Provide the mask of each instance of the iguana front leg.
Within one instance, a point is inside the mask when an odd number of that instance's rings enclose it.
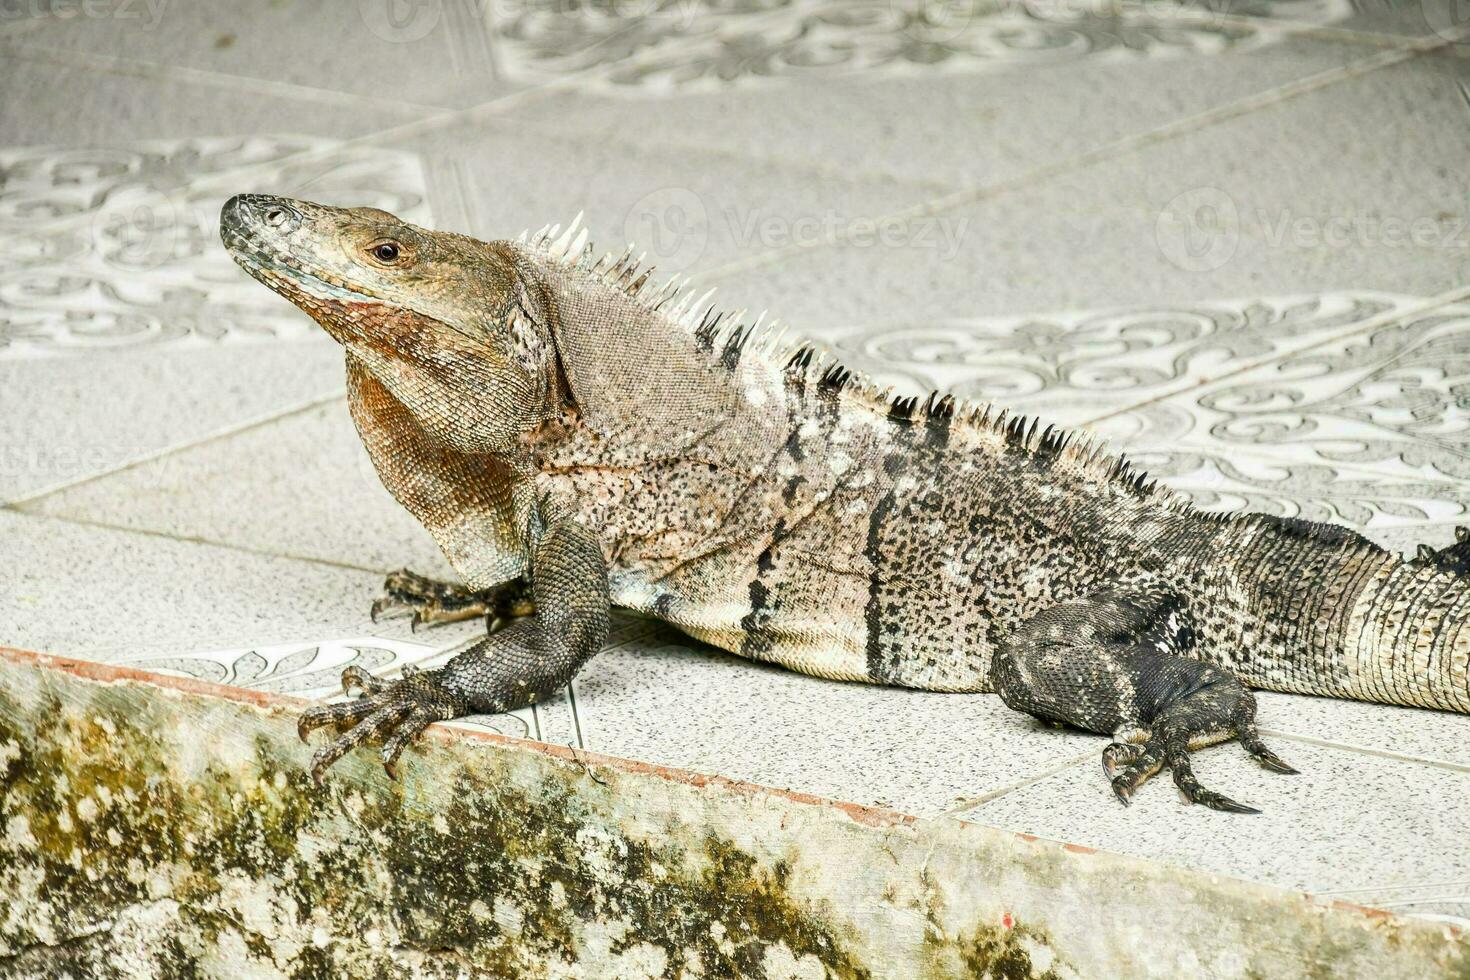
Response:
[[[390,776],[404,747],[430,723],[475,713],[497,713],[534,703],[563,687],[604,642],[608,628],[608,590],[606,565],[597,534],[543,502],[543,525],[531,547],[531,588],[536,612],[483,639],[439,668],[408,674],[395,683],[379,682],[360,671],[343,674],[344,685],[361,686],[366,693],[356,701],[310,708],[301,716],[298,728],[303,741],[316,728],[331,725],[349,730],[314,754],[311,773],[319,783],[328,767],[352,748],[371,740],[385,739],[381,755]]]
[[[521,576],[485,589],[477,590],[419,575],[406,568],[388,574],[384,584],[384,594],[373,602],[370,613],[374,623],[384,614],[405,610],[412,611],[411,631],[424,624],[451,623],[484,616],[491,631],[513,618],[529,615],[535,611],[534,597],[529,580]]]
[[[1250,692],[1229,673],[1184,655],[1194,640],[1180,596],[1161,586],[1144,584],[1101,590],[1085,600],[1056,605],[1031,618],[995,653],[990,670],[991,683],[1008,706],[1048,721],[1063,722],[1085,730],[1113,735],[1115,741],[1104,750],[1103,761],[1115,794],[1125,805],[1141,784],[1167,766],[1185,800],[1219,810],[1243,813],[1260,812],[1201,786],[1193,774],[1188,751],[1234,738],[1265,767],[1284,774],[1296,772],[1262,744],[1254,724],[1256,702]]]

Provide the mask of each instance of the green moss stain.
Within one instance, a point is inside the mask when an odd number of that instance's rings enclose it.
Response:
[[[678,830],[654,842],[615,831],[571,785],[582,775],[569,773],[565,780],[551,777],[527,793],[462,774],[447,808],[434,819],[397,822],[390,828],[394,894],[407,938],[420,947],[471,949],[474,962],[517,976],[536,975],[538,962],[574,963],[579,957],[578,938],[589,926],[603,933],[614,957],[652,946],[667,976],[761,976],[761,961],[770,945],[784,944],[797,959],[811,954],[835,978],[868,977],[821,914],[794,898],[788,889],[790,869],[779,861],[769,866],[722,837],[708,834],[689,842]]]
[[[994,856],[1025,881],[1021,904],[1036,909],[1035,890],[1068,873],[1055,854],[1005,841],[988,852],[983,837],[956,862],[934,846],[956,838],[943,827],[878,829],[835,821],[816,808],[771,810],[770,839],[748,824],[773,802],[616,771],[601,779],[580,765],[543,756],[440,742],[408,754],[404,783],[389,783],[371,752],[354,753],[336,766],[324,791],[304,771],[308,753],[287,737],[289,722],[209,699],[93,683],[40,671],[9,687],[14,675],[0,675],[0,975],[205,976],[252,971],[304,980],[334,977],[465,976],[762,977],[768,964],[839,978],[903,975],[1051,980],[1087,973],[1088,946],[1060,949],[1045,920],[995,909],[1006,898],[960,872]],[[1200,912],[1238,924],[1248,953],[1242,962],[1263,975],[1301,972],[1315,962],[1391,965],[1382,975],[1465,974],[1464,942],[1407,922],[1338,918],[1323,909],[1265,917],[1255,896],[1200,888]],[[871,860],[873,908],[836,911],[809,897],[812,875],[844,859],[850,845],[854,860]],[[849,920],[879,932],[856,936]]]
[[[18,948],[104,926],[121,910],[162,898],[180,903],[178,914],[197,941],[158,950],[176,976],[198,969],[197,959],[226,938],[253,958],[300,979],[341,974],[345,957],[390,937],[410,949],[445,952],[494,976],[532,977],[581,961],[590,933],[607,955],[662,969],[663,976],[760,976],[766,949],[781,943],[795,958],[815,957],[830,977],[868,977],[825,916],[790,893],[790,866],[756,857],[720,836],[672,826],[652,839],[626,834],[585,795],[586,771],[572,765],[527,784],[499,771],[482,773],[450,767],[454,787],[426,808],[376,771],[375,789],[365,789],[340,768],[326,792],[314,788],[297,757],[262,734],[238,733],[249,749],[228,765],[206,752],[202,769],[185,780],[174,747],[147,733],[179,724],[179,716],[149,717],[132,705],[101,694],[82,707],[53,700],[37,711],[0,701],[0,742],[19,745],[0,798],[0,848],[7,828],[23,821],[12,865],[38,870],[45,908],[7,924],[0,915],[0,942]],[[296,940],[282,945],[277,925],[298,926]]]
[[[1042,949],[1051,957],[1050,941],[1043,932],[1018,923],[1003,920],[1001,924],[982,926],[959,939],[955,946],[967,976],[990,978],[994,980],[1061,980],[1062,976],[1053,963],[1042,966],[1034,960]]]

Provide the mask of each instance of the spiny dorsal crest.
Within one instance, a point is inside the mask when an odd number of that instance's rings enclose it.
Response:
[[[580,210],[569,224],[544,226],[534,234],[523,231],[516,242],[539,252],[543,259],[620,291],[654,313],[692,333],[699,348],[712,356],[712,364],[733,371],[753,353],[804,386],[814,382],[817,388],[904,425],[919,423],[946,427],[952,433],[997,438],[1008,449],[1063,466],[1107,482],[1138,496],[1155,496],[1163,503],[1189,508],[1187,499],[1132,468],[1124,457],[1109,454],[1100,439],[1048,425],[1042,429],[1037,419],[984,404],[974,404],[932,390],[922,402],[915,396],[901,396],[840,363],[812,343],[795,338],[786,340],[786,328],[766,319],[764,310],[754,321],[745,322],[745,309],[729,314],[710,303],[714,287],[696,298],[687,277],[672,276],[661,285],[653,285],[654,266],[644,266],[646,253],[637,253],[631,242],[619,255],[609,251],[596,258]]]

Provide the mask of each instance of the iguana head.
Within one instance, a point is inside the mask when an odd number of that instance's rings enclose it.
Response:
[[[446,439],[465,451],[505,452],[555,413],[555,368],[546,310],[533,268],[507,243],[486,243],[456,234],[423,229],[376,208],[339,208],[269,195],[238,195],[221,212],[221,238],[235,261],[256,279],[299,306],[366,365],[427,427],[443,426]],[[442,422],[453,412],[453,426]]]

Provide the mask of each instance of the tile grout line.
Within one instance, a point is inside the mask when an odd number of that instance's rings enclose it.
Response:
[[[387,574],[390,570],[313,556],[280,552],[194,535],[179,534],[148,528],[125,525],[79,516],[42,513],[21,509],[8,505],[0,505],[0,511],[38,521],[52,520],[73,525],[189,544],[222,549],[234,552],[279,560],[299,562],[382,576]]]
[[[1462,773],[1470,773],[1470,764],[1413,755],[1299,734],[1263,726],[1258,732],[1266,736],[1283,739],[1313,746],[1381,758],[1393,761],[1415,764]],[[1335,698],[1332,700],[1353,701],[1346,698]]]
[[[0,503],[0,508],[20,512],[47,497],[101,479],[161,460],[173,455],[240,434],[345,398],[346,390],[337,390],[330,394],[320,396],[178,443],[133,458],[97,471],[52,485]]]
[[[1024,779],[962,802],[940,812],[940,817],[955,817],[1016,791],[1024,789],[1086,763],[1090,759],[1101,757],[1101,751],[1089,749],[1088,751],[1066,759],[1051,766]]]
[[[1463,890],[1446,895],[1424,895],[1413,898],[1373,899],[1372,906],[1379,908],[1389,908],[1405,906],[1422,905],[1436,902],[1455,903],[1470,901],[1470,890]]]
[[[294,98],[327,106],[399,111],[412,114],[445,111],[443,106],[358,95],[354,93],[247,75],[240,75],[180,65],[172,65],[92,52],[71,51],[23,42],[8,44],[0,34],[0,49],[18,57],[40,62],[151,80],[185,83],[276,97]]]
[[[1470,879],[1457,879],[1444,881],[1418,882],[1406,885],[1378,885],[1331,889],[1302,889],[1314,895],[1335,895],[1402,890],[1410,888],[1438,888],[1463,887],[1470,886]]]
[[[1412,755],[1309,736],[1264,727],[1259,730],[1262,735],[1339,751],[1365,755],[1456,772],[1470,773],[1470,765],[1426,757]],[[1099,753],[1090,751],[1058,763],[1015,783],[1000,788],[961,803],[942,811],[941,816],[958,816],[1018,790],[1024,789],[1084,764]]]
[[[724,158],[756,163],[819,178],[839,178],[851,181],[888,181],[899,185],[931,189],[942,194],[963,192],[953,182],[910,177],[883,171],[859,172],[776,156],[754,155],[701,142],[694,143],[662,144],[683,153],[704,153]],[[1128,20],[1161,25],[1208,23],[1218,20],[1245,25],[1284,28],[1285,35],[1315,37],[1322,35],[1323,40],[1350,41],[1401,52],[1411,50],[1417,38],[1346,30],[1323,33],[1319,26],[1301,22],[1252,17],[1248,15],[1191,15],[1183,12],[1160,17],[1155,13],[1125,13]],[[646,145],[614,134],[599,134],[598,143],[637,151],[646,150]],[[549,137],[569,138],[565,133],[533,121],[516,120],[517,125]],[[860,72],[848,77],[865,78]],[[984,71],[969,74],[990,74]]]
[[[303,639],[302,632],[248,633],[233,633],[218,639],[219,634],[211,634],[210,642],[220,644],[214,646],[181,648],[181,644],[193,641],[174,640],[158,643],[133,643],[72,648],[60,655],[90,660],[93,656],[120,651],[137,651],[132,655],[101,661],[123,665],[134,665],[141,661],[228,651],[238,649],[316,643],[331,643],[366,637],[383,642],[408,643],[420,646],[432,646],[418,641],[416,633],[407,637],[387,635],[389,631],[373,632],[380,624],[374,624],[369,617],[299,627],[319,631]],[[415,663],[454,649],[457,645],[478,640],[480,636],[476,635],[444,644],[410,662]]]
[[[494,7],[489,4],[476,4],[479,13],[478,25],[485,38],[486,49],[490,59],[491,73],[496,80],[507,83],[515,83],[507,72],[505,66],[505,57],[501,47],[501,38],[497,29]]]
[[[1453,43],[1450,38],[1439,38],[1434,41],[1411,44],[1343,65],[1325,70],[1108,143],[1065,160],[1037,167],[1011,178],[977,188],[962,189],[871,219],[876,222],[904,221],[933,216],[1024,189],[1129,153],[1166,142],[1371,72],[1405,62]],[[847,236],[839,231],[811,245],[792,245],[726,263],[700,274],[697,278],[711,283],[797,256],[843,244]],[[1455,36],[1470,32],[1470,27]]]
[[[0,24],[0,44],[10,38],[34,31],[44,25],[46,21],[43,17],[32,17],[25,20],[17,21],[7,24]]]

